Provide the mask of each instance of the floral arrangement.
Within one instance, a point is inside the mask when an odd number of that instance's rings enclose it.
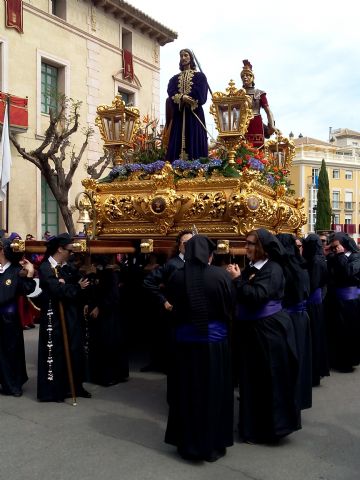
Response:
[[[143,117],[140,128],[135,137],[131,154],[131,161],[141,164],[149,164],[159,160],[165,160],[165,150],[162,144],[162,131],[158,132],[158,125],[159,121],[156,119],[152,119],[147,115]]]
[[[248,171],[258,171],[257,180],[269,186],[276,190],[279,186],[285,187],[289,192],[290,182],[287,177],[290,171],[280,167],[266,158],[262,149],[255,148],[250,144],[244,141],[238,147],[235,154],[235,165],[229,164],[227,151],[221,146],[211,149],[208,158],[201,158],[193,161],[181,160],[175,160],[172,164],[175,181],[185,178],[194,178],[200,175],[209,178],[215,172],[226,177],[239,177]],[[161,135],[157,133],[158,122],[145,116],[142,122],[143,126],[139,131],[134,142],[134,148],[128,163],[115,166],[106,178],[99,182],[111,182],[116,178],[120,180],[126,180],[132,173],[138,172],[138,179],[147,179],[152,174],[161,171],[165,164],[165,152],[161,142]]]

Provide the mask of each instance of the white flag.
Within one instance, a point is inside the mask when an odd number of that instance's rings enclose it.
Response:
[[[11,155],[9,133],[8,110],[8,105],[6,102],[5,109],[1,140],[0,149],[0,201],[4,201],[6,194],[6,187],[10,180],[10,173],[12,161],[11,160]]]

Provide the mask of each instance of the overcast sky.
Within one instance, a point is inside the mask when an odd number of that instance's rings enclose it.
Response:
[[[194,51],[213,91],[224,91],[230,79],[234,79],[237,86],[241,87],[240,74],[243,59],[249,59],[253,66],[256,87],[265,91],[278,128],[287,136],[292,130],[296,137],[300,134],[328,141],[329,128],[349,128],[360,132],[360,16],[357,12],[358,0],[303,0],[296,2],[282,0],[247,2],[236,0],[219,1],[183,0],[179,2],[172,0],[126,0],[131,4],[174,31],[178,32],[178,40],[161,48],[161,112],[164,117],[164,105],[168,80],[178,71],[180,48],[189,48]],[[209,131],[214,132],[213,120],[208,113],[209,101],[205,107]]]

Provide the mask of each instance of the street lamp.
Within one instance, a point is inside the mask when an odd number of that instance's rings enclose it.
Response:
[[[97,107],[97,115],[95,122],[99,129],[102,138],[104,142],[104,148],[113,154],[114,161],[114,165],[119,165],[124,163],[124,153],[133,147],[133,143],[134,137],[140,127],[140,114],[138,109],[133,107],[127,107],[120,94],[117,94],[114,99],[111,106],[107,105],[101,105]]]
[[[223,143],[228,152],[229,164],[234,166],[235,162],[235,154],[236,148],[239,143],[245,136],[250,121],[253,117],[252,106],[252,100],[250,96],[246,95],[246,91],[242,88],[239,90],[236,89],[234,81],[230,80],[229,85],[226,89],[226,93],[220,92],[215,92],[212,96],[212,103],[210,107],[210,113],[214,116],[216,127],[219,133],[218,140]]]

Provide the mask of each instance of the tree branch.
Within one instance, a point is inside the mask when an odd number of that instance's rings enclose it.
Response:
[[[18,152],[23,158],[27,160],[33,164],[38,168],[41,170],[41,164],[38,159],[29,153],[23,148],[21,147],[16,138],[15,135],[10,132],[9,135],[10,139]]]

